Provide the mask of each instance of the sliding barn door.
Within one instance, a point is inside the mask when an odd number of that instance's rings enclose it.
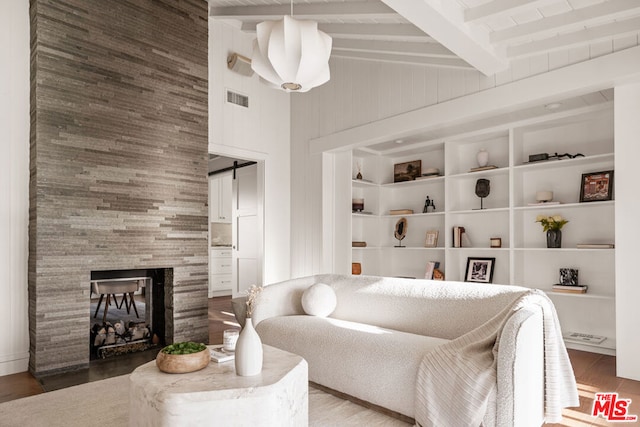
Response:
[[[233,223],[233,233],[234,241],[232,254],[233,270],[232,280],[234,285],[233,292],[234,297],[244,292],[252,285],[262,285],[262,249],[263,241],[262,228],[260,223],[262,216],[258,214],[262,204],[262,195],[258,187],[258,165],[244,167],[236,170],[236,177],[233,181],[232,191],[233,197],[232,213]]]

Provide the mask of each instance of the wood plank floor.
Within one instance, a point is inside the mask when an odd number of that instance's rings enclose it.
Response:
[[[621,398],[632,399],[629,413],[640,416],[640,382],[615,377],[615,357],[573,350],[568,351],[578,383],[581,405],[577,408],[565,409],[563,422],[552,426],[602,426],[615,425],[600,418],[591,417],[594,394],[598,392],[618,392]],[[129,357],[123,356],[117,360],[107,359],[94,364],[87,370],[61,375],[57,379],[53,376],[37,380],[28,373],[21,373],[0,377],[0,402],[12,400],[67,386],[98,380],[129,372],[141,364],[154,358],[157,351],[150,354]],[[239,328],[233,316],[229,297],[209,298],[209,333],[210,343],[222,343],[222,334],[225,329]]]

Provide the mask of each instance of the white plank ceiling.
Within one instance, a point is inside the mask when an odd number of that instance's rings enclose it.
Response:
[[[621,37],[640,34],[640,0],[294,0],[293,17],[318,21],[320,29],[333,37],[332,56],[374,61],[420,64],[427,66],[478,70],[488,76],[507,69],[513,60],[568,49],[576,48]],[[257,23],[266,20],[277,20],[290,13],[290,2],[285,0],[209,0],[211,18],[228,20],[245,32],[254,34]]]

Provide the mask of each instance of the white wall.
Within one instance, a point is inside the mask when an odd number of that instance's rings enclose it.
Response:
[[[616,216],[615,220],[616,238],[616,314],[617,376],[640,380],[640,340],[638,336],[638,325],[640,325],[640,312],[637,307],[640,300],[640,288],[636,265],[638,261],[640,234],[640,222],[638,218],[640,211],[640,198],[638,198],[637,174],[638,162],[640,158],[640,146],[639,141],[640,125],[640,83],[617,86],[614,93],[615,120],[615,180]]]
[[[3,0],[0,4],[0,88],[0,121],[2,154],[0,158],[0,269],[2,276],[0,283],[0,323],[2,330],[0,337],[0,376],[27,370],[29,353],[27,278],[28,238],[29,128],[29,2],[22,0]]]
[[[261,83],[257,75],[247,77],[228,70],[226,60],[229,54],[235,52],[248,57],[252,57],[252,45],[254,37],[243,34],[230,24],[209,20],[209,152],[253,160],[264,160],[264,187],[265,195],[264,218],[264,282],[268,284],[290,278],[290,215],[291,197],[290,185],[291,179],[290,156],[290,99],[288,94],[271,88]],[[249,109],[226,103],[226,88],[249,96]]]
[[[551,53],[515,61],[509,69],[494,76],[487,77],[476,71],[440,69],[426,67],[334,58],[330,62],[332,76],[329,82],[304,94],[292,95],[291,163],[293,180],[292,185],[292,276],[299,276],[323,272],[322,257],[322,208],[321,155],[309,153],[309,141],[314,139],[425,107],[442,104],[449,101],[484,92],[575,65],[638,46],[638,34],[598,43],[585,47]]]

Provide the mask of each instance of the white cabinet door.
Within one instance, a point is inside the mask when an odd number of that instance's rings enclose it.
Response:
[[[215,292],[232,290],[232,253],[231,248],[212,248],[210,254],[209,297],[213,297]]]
[[[214,176],[209,176],[209,222],[219,222],[219,203],[220,197],[219,192],[219,181],[218,177]]]
[[[209,178],[210,222],[214,222],[231,223],[232,219],[232,177],[231,172],[223,175],[214,175]]]
[[[230,223],[232,222],[232,175],[230,174],[220,176],[219,181],[219,214],[221,222]]]

